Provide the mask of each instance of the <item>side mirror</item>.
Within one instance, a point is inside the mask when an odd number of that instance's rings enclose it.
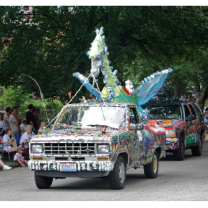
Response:
[[[143,130],[144,128],[143,124],[136,124],[135,128],[135,132],[137,132],[137,130]]]
[[[191,121],[196,119],[196,116],[192,114],[188,115],[188,116],[186,120],[187,121]]]

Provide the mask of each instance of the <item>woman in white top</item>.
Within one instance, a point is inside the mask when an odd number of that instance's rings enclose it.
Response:
[[[3,150],[8,152],[13,151],[17,151],[17,147],[15,144],[16,147],[12,147],[11,144],[16,141],[16,138],[14,137],[10,138],[12,131],[11,133],[11,128],[7,128],[5,133],[6,133],[3,138],[4,147]]]
[[[4,114],[0,113],[0,136],[4,136],[4,130],[3,119],[3,115]]]

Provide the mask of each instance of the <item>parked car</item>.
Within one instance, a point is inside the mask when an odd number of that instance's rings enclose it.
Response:
[[[178,99],[163,97],[158,97],[157,99],[153,99],[141,107],[146,108],[150,111],[150,119],[147,123],[157,123],[163,125],[166,130],[166,152],[173,152],[174,160],[184,160],[185,149],[192,149],[192,155],[197,156],[201,156],[202,152],[203,143],[205,139],[205,131],[204,120],[202,112],[198,105],[190,101],[183,99]]]
[[[41,189],[50,187],[54,178],[61,179],[68,177],[95,178],[100,177],[100,178],[107,177],[109,178],[110,187],[114,189],[120,189],[124,188],[126,177],[126,170],[133,168],[137,168],[144,165],[144,173],[147,178],[153,178],[157,177],[159,166],[159,159],[165,156],[165,131],[164,127],[157,125],[152,126],[139,124],[138,112],[135,104],[121,103],[80,103],[78,104],[71,104],[64,106],[51,131],[33,137],[30,141],[29,147],[30,159],[28,163],[29,169],[35,171],[34,177],[37,187]],[[130,130],[129,126],[131,121],[136,125],[136,130]]]

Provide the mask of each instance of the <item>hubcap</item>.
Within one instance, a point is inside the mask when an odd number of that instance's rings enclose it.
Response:
[[[155,174],[157,170],[157,159],[156,155],[154,155],[153,160],[153,170]]]
[[[125,176],[125,168],[123,163],[120,163],[119,170],[119,177],[121,185],[123,182],[124,184]]]

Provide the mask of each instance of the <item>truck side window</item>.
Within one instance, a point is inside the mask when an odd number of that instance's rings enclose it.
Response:
[[[183,106],[185,113],[185,118],[189,117],[187,116],[191,114],[187,106],[185,105],[183,105]]]
[[[193,104],[199,115],[201,119],[203,119],[203,115],[201,111],[201,110],[198,105],[194,104]]]
[[[189,106],[193,115],[197,116],[197,115],[192,105],[190,103]]]
[[[130,108],[129,111],[130,115],[129,113],[130,119],[130,123],[135,123],[133,124],[139,123],[139,121],[137,113],[135,108]]]

